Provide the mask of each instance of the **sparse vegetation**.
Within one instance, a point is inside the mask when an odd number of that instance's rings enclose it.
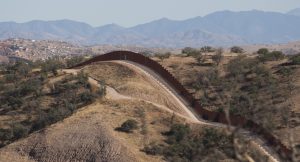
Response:
[[[240,53],[238,54],[244,53],[244,49],[240,47],[236,46],[232,46],[234,47],[231,47],[230,51],[233,53]]]
[[[295,65],[300,65],[300,53],[291,57],[289,58],[291,59],[289,59],[292,64]]]
[[[212,59],[216,64],[218,67],[223,58],[223,54],[222,56],[223,52],[223,49],[221,48],[219,48],[215,51],[215,55],[212,56]]]
[[[70,115],[79,108],[93,102],[96,97],[105,95],[105,86],[103,85],[97,94],[92,93],[88,81],[88,76],[82,72],[78,73],[78,75],[69,75],[61,76],[62,74],[57,71],[59,67],[60,69],[63,65],[55,62],[55,59],[51,59],[44,62],[40,62],[37,64],[31,64],[19,62],[4,67],[2,73],[3,77],[0,80],[0,114],[16,118],[15,123],[1,123],[6,126],[5,129],[0,128],[0,145],[4,146],[17,139],[25,137],[29,133],[43,128],[60,120],[61,120]],[[44,77],[45,73],[49,72],[51,72],[55,75],[60,75],[61,79],[49,84],[49,80],[55,78],[50,76]],[[41,72],[37,73],[32,72],[33,67],[41,67]],[[17,117],[25,114],[26,119],[19,118]],[[42,103],[50,99],[51,102],[46,104]],[[46,90],[48,86],[50,90]]]
[[[166,161],[190,161],[194,162],[199,161],[206,159],[209,161],[214,161],[221,160],[225,157],[228,159],[235,159],[233,144],[233,140],[232,136],[229,136],[224,133],[211,128],[207,128],[203,131],[195,130],[192,131],[190,127],[186,125],[176,124],[171,126],[170,130],[168,132],[164,133],[167,137],[166,144],[155,144],[153,143],[145,147],[143,150],[145,153],[153,155],[163,155]],[[216,156],[218,152],[222,152],[225,156]]]
[[[130,119],[128,120],[127,120],[123,123],[122,124],[120,127],[116,128],[117,131],[120,131],[128,133],[132,133],[134,131],[132,130],[138,129],[138,122],[136,120]]]
[[[257,53],[257,54],[264,55],[268,54],[269,52],[270,51],[266,48],[262,48],[258,50]]]
[[[284,55],[281,51],[275,51],[269,52],[265,50],[261,50],[261,51],[256,52],[259,53],[258,59],[262,62],[265,63],[263,62],[272,61],[276,61],[284,59],[285,56]]]
[[[195,58],[203,57],[202,56],[202,55],[201,51],[190,47],[187,47],[183,49],[182,52],[182,53],[188,55],[186,56],[191,56]]]
[[[211,52],[215,52],[217,50],[210,46],[203,46],[200,50],[200,52],[207,53]]]
[[[154,56],[158,58],[162,61],[165,59],[169,58],[171,55],[171,54],[172,53],[168,52],[164,54],[155,54]]]

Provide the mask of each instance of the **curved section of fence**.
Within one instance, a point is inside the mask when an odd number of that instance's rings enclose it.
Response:
[[[181,95],[183,99],[187,101],[197,114],[200,117],[211,122],[216,122],[224,124],[228,124],[225,114],[221,112],[215,112],[202,108],[201,104],[196,100],[192,94],[188,92],[180,82],[166,69],[161,65],[155,61],[141,54],[136,53],[128,51],[117,51],[111,52],[106,54],[97,56],[91,59],[81,63],[71,68],[74,68],[87,65],[96,62],[103,61],[122,60],[126,60],[134,62],[140,64],[149,68],[162,77],[168,84],[172,86],[177,93]],[[264,128],[253,121],[244,118],[239,116],[230,115],[231,126],[232,125],[237,127],[241,127],[254,133],[258,135],[263,138],[268,145],[275,149],[275,150],[279,155],[282,159],[286,159],[291,160],[292,153],[291,149],[287,147],[277,138]]]

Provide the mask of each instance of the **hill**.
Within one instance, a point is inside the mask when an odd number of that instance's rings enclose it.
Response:
[[[292,10],[288,12],[287,13],[287,14],[296,16],[300,16],[300,8],[297,8]]]
[[[57,70],[64,65],[63,60],[56,59],[32,65],[30,64],[19,63],[2,67],[0,81],[1,102],[0,131],[2,148],[0,150],[0,161],[116,161],[175,161],[180,160],[185,161],[193,159],[189,161],[217,161],[222,160],[229,161],[247,159],[259,161],[265,159],[266,154],[258,148],[254,143],[241,135],[232,133],[224,127],[211,125],[191,117],[182,101],[160,82],[159,78],[149,75],[149,71],[138,68],[133,64],[116,61],[95,63],[79,69],[71,69]],[[18,94],[12,97],[11,93]],[[16,76],[20,79],[12,79]]]
[[[43,39],[61,40],[88,45],[96,44],[131,45],[137,45],[149,47],[181,47],[190,46],[194,47],[206,45],[228,46],[241,44],[274,43],[281,43],[298,40],[300,39],[300,33],[298,29],[300,26],[300,18],[290,14],[285,14],[273,12],[266,12],[255,10],[251,11],[234,12],[230,11],[221,11],[210,14],[203,17],[197,17],[180,21],[170,20],[165,18],[147,23],[128,28],[121,27],[115,24],[106,25],[101,27],[93,27],[87,24],[69,20],[47,21],[33,21],[25,23],[5,22],[0,23],[0,39],[14,38]]]

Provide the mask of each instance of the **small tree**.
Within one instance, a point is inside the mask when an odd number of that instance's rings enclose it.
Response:
[[[186,56],[191,56],[195,58],[200,57],[198,56],[202,55],[201,51],[190,47],[187,47],[183,49],[182,52],[182,53],[188,55]]]
[[[219,65],[223,58],[223,54],[222,56],[223,52],[223,49],[222,48],[218,48],[215,53],[216,54],[212,56],[212,60],[217,64],[217,67]]]
[[[138,129],[138,122],[136,120],[130,119],[126,121],[119,127],[115,129],[118,131],[120,131],[128,133],[132,133],[134,131],[132,130]]]
[[[189,47],[184,47],[186,48],[182,49],[182,53],[184,54],[188,54],[194,51],[196,49]]]
[[[204,56],[202,54],[198,54],[200,55],[197,55],[196,60],[198,64],[198,65],[202,65],[205,61],[206,60]]]
[[[202,52],[206,53],[211,52],[215,52],[215,49],[213,47],[209,46],[204,46],[199,50]]]
[[[274,52],[263,53],[258,56],[258,58],[261,62],[265,63],[263,62],[270,61],[277,61],[283,59],[285,57],[283,53],[280,51],[272,51]],[[262,50],[261,52],[263,52]]]
[[[244,53],[244,49],[240,47],[236,46],[232,46],[234,47],[231,47],[231,52],[234,53]]]
[[[162,61],[165,59],[169,58],[171,55],[171,54],[172,53],[168,52],[164,54],[156,54],[155,56],[157,57]]]
[[[258,50],[257,53],[257,54],[261,54],[264,55],[269,53],[269,50],[266,48],[262,48]]]

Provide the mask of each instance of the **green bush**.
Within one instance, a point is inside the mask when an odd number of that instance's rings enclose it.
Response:
[[[20,95],[23,96],[24,96],[34,92],[35,92],[39,91],[37,90],[41,88],[41,84],[42,84],[40,80],[36,79],[30,79],[30,80],[23,82],[20,84],[20,89],[19,87]]]
[[[41,71],[45,73],[51,72],[54,74],[52,75],[57,75],[58,73],[58,71],[57,70],[62,68],[65,67],[63,63],[60,58],[51,58],[47,60],[43,63],[42,63],[41,67]]]
[[[176,124],[171,126],[170,131],[166,133],[168,145],[156,145],[152,143],[142,150],[148,154],[155,155],[163,155],[166,161],[188,161],[192,162],[201,161],[207,157],[214,156],[214,150],[220,151],[229,157],[234,158],[233,138],[221,132],[211,128],[209,129],[204,129],[204,131],[194,130],[192,131],[188,126],[180,124]],[[178,136],[180,140],[175,140],[174,136]],[[222,160],[216,157],[214,161]],[[170,144],[168,141],[174,141]]]
[[[291,59],[289,59],[292,64],[295,65],[300,65],[300,53],[291,57],[289,58]]]
[[[169,58],[171,55],[171,54],[172,53],[168,52],[164,54],[156,54],[153,56],[157,57],[162,61],[165,59]]]
[[[231,47],[230,51],[233,53],[244,53],[244,49],[240,47],[236,46],[232,46],[234,47]]]
[[[274,61],[276,61],[284,59],[285,56],[284,55],[281,51],[275,51],[271,52],[262,54],[259,55],[258,58],[261,62]]]
[[[84,103],[84,104],[88,104],[93,102],[95,99],[95,98],[94,94],[90,93],[92,92],[86,91],[80,94],[80,101]]]
[[[115,129],[118,131],[120,131],[128,133],[132,133],[134,131],[132,130],[138,129],[138,122],[136,120],[130,119],[126,121],[119,127]]]
[[[184,47],[186,48],[182,49],[182,54],[186,54],[191,53],[195,51],[195,49],[190,47]]]
[[[269,50],[266,48],[262,48],[258,50],[257,53],[257,54],[264,55],[269,53]]]
[[[206,53],[211,52],[215,52],[216,51],[213,47],[209,46],[204,46],[199,50],[202,52]]]
[[[181,141],[186,135],[190,133],[190,127],[187,125],[177,124],[173,124],[175,125],[172,125],[169,131],[165,133],[165,135],[169,136],[167,142],[169,143],[173,143]]]
[[[8,82],[15,82],[21,79],[20,78],[17,74],[7,74],[3,77],[5,77],[5,81]]]
[[[24,137],[28,135],[29,129],[23,125],[19,123],[17,123],[12,126],[13,134],[14,138],[17,139]]]
[[[0,128],[0,139],[1,141],[5,140],[9,140],[13,138],[13,133],[11,129],[4,129]]]
[[[149,155],[159,155],[163,153],[163,147],[159,145],[155,144],[151,144],[149,145],[144,147],[142,151]]]
[[[201,51],[190,47],[187,47],[183,49],[182,52],[182,53],[188,55],[186,56],[191,56],[195,58],[198,58],[202,56],[202,55]]]

